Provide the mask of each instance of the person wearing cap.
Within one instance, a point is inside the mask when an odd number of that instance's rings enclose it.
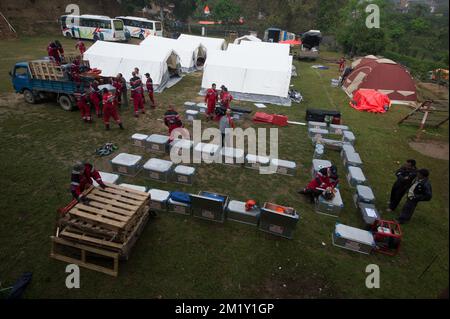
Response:
[[[156,104],[154,98],[154,92],[153,81],[149,73],[147,73],[145,74],[146,78],[146,86],[149,97],[150,100],[152,104],[152,105],[153,110],[156,106]]]
[[[395,210],[398,206],[400,202],[407,192],[412,185],[417,175],[416,160],[411,159],[406,161],[406,162],[401,168],[397,170],[395,174],[396,176],[396,180],[392,188],[390,198],[389,207],[386,212],[391,212]]]
[[[412,217],[419,202],[424,202],[432,200],[432,187],[429,181],[429,171],[426,169],[419,169],[417,176],[412,185],[408,190],[407,195],[407,199],[404,205],[401,213],[398,219],[396,219],[400,224],[404,224],[410,221]]]
[[[222,139],[221,138],[222,143],[222,147],[225,147],[225,138],[227,134],[228,132],[229,134],[229,129],[233,128],[234,129],[235,127],[234,122],[231,115],[231,109],[227,109],[226,112],[225,116],[222,116],[219,122],[219,125],[221,133]]]
[[[93,184],[93,179],[97,182],[102,189],[107,188],[102,179],[99,172],[95,169],[93,165],[89,163],[77,162],[73,167],[71,175],[71,191],[73,198],[80,202],[87,203],[87,199],[83,196],[83,192]]]
[[[218,101],[218,93],[216,89],[216,85],[217,84],[213,83],[211,88],[207,90],[205,97],[205,102],[207,105],[207,110],[206,114],[208,118],[208,119],[212,119],[214,117],[216,105]]]
[[[97,116],[99,119],[102,115],[102,111],[100,106],[101,102],[101,93],[98,86],[99,82],[96,80],[90,84],[89,95],[89,101],[91,106],[94,107]]]
[[[231,102],[233,99],[232,95],[231,95],[226,87],[222,85],[222,89],[220,95],[220,101],[222,106],[228,109],[231,107]]]
[[[127,108],[128,106],[128,99],[127,84],[125,78],[124,78],[122,73],[118,73],[117,78],[118,80],[122,85],[121,91],[122,95],[122,103],[123,107]]]
[[[88,94],[84,89],[79,86],[81,85],[77,85],[77,90],[74,94],[75,97],[77,101],[77,105],[79,109],[81,114],[82,120],[87,123],[92,123],[90,106],[88,103]]]
[[[143,93],[142,83],[141,79],[137,76],[136,72],[132,72],[132,78],[130,79],[131,95],[131,96],[133,100],[135,117],[139,117],[139,110],[141,110],[142,114],[145,114],[144,106]]]
[[[303,189],[297,193],[310,197],[311,202],[315,202],[316,198],[322,195],[327,194],[331,194],[338,185],[339,184],[339,180],[337,172],[337,167],[334,165],[330,167],[326,167],[319,170],[312,181]]]
[[[168,127],[170,139],[168,140],[172,141],[173,139],[172,133],[175,129],[183,127],[183,124],[180,117],[178,112],[175,109],[173,105],[170,105],[167,111],[165,112],[164,117],[164,122],[167,127]]]
[[[104,88],[102,92],[103,92],[103,118],[106,130],[110,130],[110,118],[112,117],[122,130],[124,129],[123,125],[119,116],[117,109],[117,104],[115,100],[115,95],[110,92],[109,92],[107,88]]]
[[[119,109],[121,109],[122,103],[122,95],[123,85],[122,81],[119,77],[119,75],[116,76],[111,79],[112,85],[115,89],[115,101],[117,102]]]

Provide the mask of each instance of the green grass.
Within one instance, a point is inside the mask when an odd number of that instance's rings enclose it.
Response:
[[[50,240],[53,231],[56,209],[70,201],[69,184],[71,164],[78,159],[92,160],[98,169],[110,171],[110,158],[97,158],[92,154],[96,147],[110,141],[119,144],[118,150],[145,155],[145,159],[152,157],[131,146],[130,137],[135,132],[152,133],[167,132],[160,120],[166,105],[172,101],[181,111],[183,102],[196,99],[201,80],[201,74],[188,75],[176,86],[155,97],[161,106],[144,118],[134,119],[130,108],[121,113],[126,130],[105,132],[99,119],[91,127],[82,123],[78,112],[63,112],[54,102],[29,106],[11,92],[9,78],[2,77],[0,81],[0,173],[0,280],[4,286],[10,284],[24,271],[33,271],[33,281],[25,293],[28,298],[234,298],[248,297],[303,298],[435,298],[448,284],[448,162],[425,157],[409,148],[408,142],[416,133],[416,128],[396,125],[397,121],[409,111],[406,107],[396,106],[384,116],[357,112],[348,106],[348,98],[341,90],[330,87],[330,79],[337,76],[336,65],[325,71],[317,71],[311,68],[312,63],[296,62],[299,75],[292,83],[303,94],[305,101],[290,108],[271,106],[266,111],[286,114],[293,121],[303,121],[307,107],[339,109],[346,124],[351,126],[357,137],[357,148],[364,162],[364,169],[377,198],[377,207],[384,211],[398,163],[408,158],[416,158],[420,167],[430,168],[434,194],[432,202],[420,204],[411,224],[403,227],[404,237],[401,253],[396,257],[377,255],[365,256],[331,246],[331,236],[336,219],[315,214],[309,203],[295,193],[309,181],[313,148],[304,127],[294,125],[279,129],[280,157],[298,162],[298,177],[263,176],[252,170],[214,165],[198,166],[197,179],[192,187],[154,182],[138,178],[122,178],[123,182],[170,190],[176,189],[195,193],[202,190],[224,193],[238,200],[255,199],[262,203],[268,201],[295,207],[302,215],[293,240],[284,240],[262,233],[255,228],[230,222],[220,225],[172,214],[161,214],[149,223],[134,249],[130,260],[121,264],[119,278],[114,278],[85,269],[81,269],[81,290],[65,289],[65,264],[49,258]],[[25,38],[20,40],[0,41],[0,71],[3,75],[15,62],[44,56],[49,38]],[[362,227],[362,221],[351,201],[352,192],[345,181],[344,172],[338,153],[329,151],[326,157],[338,164],[342,179],[342,191],[345,207],[338,221],[353,226]],[[381,267],[381,289],[369,290],[365,288],[366,266],[374,263]],[[427,131],[424,137],[448,141],[448,126],[442,129]],[[435,255],[439,256],[436,262],[422,278],[417,279]],[[74,45],[73,41],[63,40],[66,50]],[[246,127],[253,125],[250,121],[238,124]],[[383,217],[390,219],[396,215],[384,213]],[[243,106],[255,107],[250,103],[237,103]]]

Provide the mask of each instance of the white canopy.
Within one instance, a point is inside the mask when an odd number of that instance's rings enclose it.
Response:
[[[169,71],[173,71],[180,68],[179,56],[172,50],[164,47],[156,48],[149,48],[145,46],[100,41],[96,41],[84,54],[84,59],[88,60],[92,68],[96,68],[102,71],[101,75],[109,77],[115,76],[121,72],[127,81],[132,77],[132,73],[135,67],[139,68],[141,74],[150,73],[156,89],[165,85],[170,77]]]
[[[263,41],[255,36],[251,35],[247,35],[240,37],[235,40],[234,43],[235,44],[239,44],[244,41],[246,41],[261,42]]]
[[[207,37],[198,36],[183,34],[181,34],[178,39],[178,41],[182,41],[185,43],[194,43],[200,45],[201,45],[206,48],[207,52],[213,50],[225,50],[226,48],[226,42],[224,39]]]
[[[205,64],[201,90],[205,90],[215,83],[219,86],[224,85],[231,91],[233,96],[237,99],[286,105],[290,105],[290,100],[288,96],[291,78],[293,57],[289,55],[289,51],[286,51],[283,46],[277,47],[264,48],[264,46],[255,47],[242,45],[242,44],[251,42],[243,42],[239,45],[229,45],[228,51],[215,51],[209,52],[207,60]]]
[[[186,72],[192,71],[195,69],[198,57],[205,58],[206,54],[206,50],[202,45],[197,42],[189,41],[179,41],[175,39],[167,38],[163,37],[149,36],[139,44],[142,46],[145,46],[153,50],[159,50],[163,49],[172,50],[180,57],[180,61],[182,69]]]

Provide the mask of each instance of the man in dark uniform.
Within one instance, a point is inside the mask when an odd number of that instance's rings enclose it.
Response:
[[[404,224],[410,221],[413,215],[418,203],[424,201],[430,201],[432,198],[432,188],[430,183],[428,179],[429,175],[429,171],[426,169],[419,169],[417,176],[412,185],[409,189],[407,195],[407,200],[404,206],[399,218],[397,220],[400,224]]]
[[[391,212],[395,210],[398,206],[403,197],[411,186],[417,175],[416,160],[411,159],[406,161],[406,162],[401,168],[397,170],[395,174],[397,179],[392,188],[391,193],[389,205],[387,212]]]

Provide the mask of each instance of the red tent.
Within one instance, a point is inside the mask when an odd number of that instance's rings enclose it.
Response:
[[[348,76],[343,83],[343,87],[347,94],[351,96],[359,89],[373,89],[388,96],[393,103],[405,103],[416,102],[417,98],[417,93],[414,81],[407,69],[391,60],[385,59],[380,59],[370,56],[359,60],[353,65],[354,69]]]
[[[360,111],[365,111],[375,113],[384,113],[390,108],[391,104],[389,97],[375,90],[369,89],[360,89],[354,93],[353,99],[350,103],[350,106]]]

